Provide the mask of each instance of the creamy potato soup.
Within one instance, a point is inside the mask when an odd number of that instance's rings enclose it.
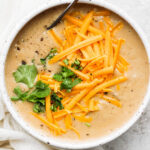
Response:
[[[68,21],[66,16],[53,30],[54,33],[45,29],[49,26],[65,8],[65,6],[60,6],[46,11],[32,19],[29,23],[26,24],[16,37],[11,46],[8,54],[5,66],[5,77],[8,94],[12,98],[12,102],[16,110],[23,119],[33,128],[42,134],[47,136],[66,140],[77,141],[102,137],[108,135],[122,126],[132,117],[142,103],[147,87],[149,75],[148,60],[145,49],[139,37],[132,27],[125,21],[117,15],[102,8],[91,5],[79,4],[73,8],[69,14],[69,16],[79,19],[80,21],[79,25]],[[49,88],[50,86],[53,97],[59,101],[58,107],[53,99],[50,103],[45,105],[45,97],[40,95],[43,89],[45,93],[50,92]],[[63,128],[55,133],[50,130],[48,125],[36,117],[48,118],[47,122],[54,124],[58,128]],[[63,72],[61,72],[61,64],[67,68],[68,67],[74,74],[69,77],[64,79]],[[87,18],[87,14],[92,15],[92,19],[90,23],[85,31],[81,29],[85,19]],[[81,51],[73,49],[72,53],[67,52],[68,55],[64,55],[63,51],[64,51],[71,47],[70,52],[75,43],[79,45]],[[67,112],[65,115],[57,119],[57,114],[65,108]],[[77,95],[85,92],[85,95],[77,102]],[[117,54],[119,39],[122,43],[118,56]],[[18,88],[16,94],[13,90],[18,87],[24,95],[19,95]],[[117,83],[110,86],[105,86],[108,81],[111,85],[111,80]],[[84,47],[82,41],[88,41],[92,42]],[[103,70],[97,74],[95,73],[100,65]],[[35,86],[36,82],[41,79],[43,84],[39,83]],[[46,103],[50,101],[48,95],[46,95]],[[99,34],[95,34],[92,27],[94,27]],[[96,46],[99,48],[100,52],[95,52]],[[19,71],[18,69],[21,66],[25,67],[26,73],[21,67]],[[99,65],[93,63],[97,58]],[[73,44],[69,40],[77,40]],[[99,91],[92,95],[95,91],[97,87]],[[105,35],[104,37],[99,35],[101,32]],[[70,88],[64,82],[69,82]],[[72,122],[69,126],[69,116]],[[70,83],[70,79],[75,85],[75,86]],[[36,93],[29,96],[33,91]],[[116,30],[113,34],[111,30]],[[110,69],[113,73],[108,73]],[[102,84],[104,88],[98,86]],[[66,95],[70,98],[66,100]],[[89,46],[89,49],[83,49]],[[55,74],[55,80],[52,78]],[[60,105],[62,101],[64,106]],[[75,102],[70,103],[73,99]],[[94,45],[95,41],[98,45]],[[114,81],[115,77],[118,81]],[[45,113],[45,107],[49,107],[47,108]],[[76,111],[76,115],[72,113]],[[78,35],[78,40],[75,39]],[[102,42],[102,48],[101,45],[100,39]],[[58,89],[59,85],[61,86],[59,90]],[[54,118],[56,118],[52,121],[49,121]],[[69,30],[71,28],[75,31]],[[67,35],[67,33],[69,37],[67,40]],[[59,38],[55,37],[56,34]],[[57,55],[60,56],[56,59]],[[111,42],[111,48],[109,47]],[[86,104],[84,103],[86,98]],[[69,33],[74,32],[74,34]],[[116,68],[114,72],[114,67]]]

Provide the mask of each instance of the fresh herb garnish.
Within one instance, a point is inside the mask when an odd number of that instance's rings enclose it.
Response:
[[[33,111],[37,113],[44,112],[45,112],[45,105],[42,104],[37,102],[38,103],[35,103],[33,107]]]
[[[35,103],[37,99],[37,101],[40,100],[42,99],[40,98],[44,98],[49,95],[51,91],[48,85],[48,84],[43,83],[42,81],[38,81],[35,86],[35,89],[27,96],[27,100],[32,102],[35,101]]]
[[[86,122],[85,124],[87,127],[91,127],[91,124]]]
[[[33,110],[35,112],[43,112],[45,108],[45,97],[49,95],[51,91],[47,84],[43,83],[42,81],[38,81],[34,87],[34,89],[30,89],[30,90],[26,92],[22,92],[20,88],[21,87],[16,87],[14,90],[15,95],[16,93],[16,97],[12,97],[11,100],[16,101],[20,100],[25,101],[25,100],[30,102],[34,103]]]
[[[51,95],[51,104],[52,102],[51,107],[50,109],[54,112],[58,111],[57,110],[58,107],[60,110],[64,109],[64,108],[61,102],[62,98],[58,96],[57,95],[57,94],[53,92]]]
[[[63,81],[60,86],[61,91],[62,89],[66,89],[67,91],[71,89],[72,89],[73,85],[72,87],[72,79],[70,78],[67,78],[63,79]]]
[[[68,77],[73,78],[75,78],[77,76],[73,73],[75,72],[73,72],[69,69],[66,67],[62,67],[61,73],[64,79],[65,78],[70,78]]]
[[[77,70],[82,70],[84,68],[81,66],[81,62],[77,59],[74,61],[75,62],[71,64],[71,67],[76,69]]]
[[[78,79],[77,76],[73,73],[75,72],[73,72],[69,69],[66,67],[62,67],[61,70],[61,72],[54,74],[53,79],[55,79],[57,81],[62,82],[60,86],[61,91],[62,89],[66,89],[67,92],[71,92],[72,88],[76,85],[80,83],[82,81],[79,77]]]
[[[61,82],[59,81],[63,81],[63,77],[61,73],[56,73],[55,75],[54,73],[53,79],[56,79],[54,80]]]
[[[67,67],[63,67],[62,65],[61,70],[59,73],[54,74],[53,79],[55,79],[57,81],[62,81],[67,78],[73,78],[77,76],[73,73],[75,72],[73,72],[69,69]]]
[[[16,97],[11,97],[11,100],[14,101],[22,100],[22,101],[26,100],[27,94],[28,96],[28,91],[26,92],[22,92],[22,91],[18,85],[16,88],[15,87],[13,92],[16,94]]]
[[[14,89],[14,93],[16,94],[16,97],[12,97],[11,100],[16,101],[20,100],[22,101],[26,101],[34,103],[33,107],[33,111],[37,113],[44,112],[45,110],[45,97],[49,95],[51,93],[52,93],[51,96],[51,107],[50,109],[55,112],[59,108],[60,110],[64,108],[61,102],[62,98],[58,96],[57,95],[56,93],[52,92],[51,91],[48,85],[44,83],[41,81],[37,81],[34,87],[34,89],[30,89],[29,91],[23,92],[19,86]]]
[[[24,83],[30,88],[32,88],[34,86],[34,82],[37,74],[37,69],[35,65],[22,65],[18,67],[17,71],[13,73],[13,75],[17,83],[19,82]]]
[[[45,58],[41,58],[40,60],[41,64],[46,65],[46,59]]]
[[[80,83],[82,80],[79,78],[77,78],[73,80],[72,85],[73,87]]]
[[[34,64],[35,63],[35,59],[32,59],[32,61],[30,61]]]
[[[64,59],[63,61],[65,65],[69,65],[69,60],[68,59]]]
[[[45,67],[46,63],[46,60],[49,59],[49,60],[53,58],[56,54],[57,53],[57,49],[56,48],[52,48],[49,53],[45,58],[41,58],[40,60],[41,62]]]
[[[80,62],[77,58],[74,62],[75,65],[80,65]]]
[[[77,78],[73,80],[70,78],[66,78],[66,80],[65,78],[61,84],[60,89],[63,90],[61,89],[65,89],[68,91],[66,92],[71,92],[71,90],[75,85],[79,84],[82,80],[79,78]]]

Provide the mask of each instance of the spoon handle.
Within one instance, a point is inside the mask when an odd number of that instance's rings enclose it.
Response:
[[[58,24],[64,16],[72,6],[78,2],[78,0],[73,0],[67,7],[63,12],[62,14],[61,12],[61,14],[48,28],[47,26],[47,30],[49,30]]]

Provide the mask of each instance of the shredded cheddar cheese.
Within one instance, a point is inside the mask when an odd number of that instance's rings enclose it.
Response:
[[[52,35],[54,40],[59,46],[58,54],[49,60],[49,64],[52,64],[58,62],[60,66],[66,67],[76,74],[82,80],[80,84],[75,85],[69,93],[66,92],[60,88],[60,83],[47,74],[38,74],[37,80],[40,80],[48,85],[55,92],[62,95],[62,104],[64,108],[61,110],[58,108],[56,112],[52,112],[50,109],[52,103],[50,95],[45,98],[45,114],[45,118],[37,114],[33,113],[31,114],[41,121],[51,129],[56,135],[60,135],[67,132],[69,129],[76,133],[80,139],[80,134],[77,129],[73,128],[72,119],[74,117],[76,121],[87,123],[91,122],[93,118],[88,116],[89,112],[99,111],[100,99],[104,100],[113,105],[118,109],[122,107],[121,101],[114,97],[111,97],[109,94],[115,91],[109,87],[116,86],[117,92],[122,88],[119,84],[127,80],[127,78],[124,73],[127,71],[129,63],[123,58],[120,53],[122,44],[124,43],[124,39],[117,39],[115,36],[115,32],[123,27],[123,23],[121,22],[114,24],[110,17],[110,11],[104,10],[99,12],[91,11],[84,16],[81,12],[73,12],[64,16],[64,26],[63,35],[65,40],[61,39],[54,31],[53,29],[48,32]],[[79,70],[72,67],[72,63],[76,60],[78,60],[83,68]],[[102,16],[104,18],[98,21],[98,27],[94,25],[94,17],[98,16]],[[57,122],[63,119],[65,126],[65,130],[60,127]],[[79,14],[81,19],[76,18]],[[63,63],[65,59],[68,63]],[[108,95],[105,95],[106,92]]]

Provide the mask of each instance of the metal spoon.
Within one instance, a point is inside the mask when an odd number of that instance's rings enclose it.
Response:
[[[78,0],[73,0],[61,14],[48,28],[47,26],[47,30],[49,30],[54,27],[60,22],[63,17],[68,11],[72,6],[78,2]]]

